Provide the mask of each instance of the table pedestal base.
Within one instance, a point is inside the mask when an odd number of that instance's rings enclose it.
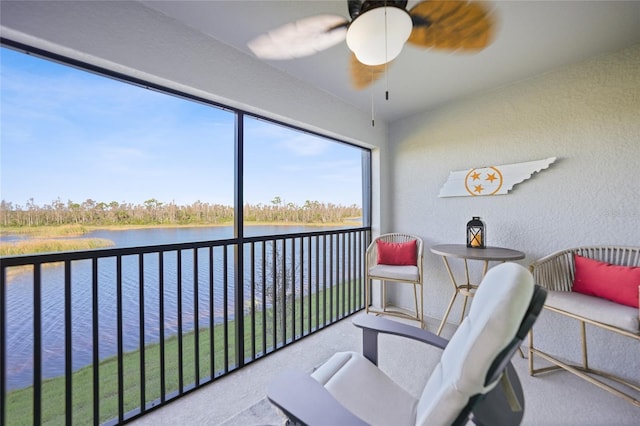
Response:
[[[444,326],[456,299],[459,294],[464,295],[464,301],[460,321],[461,323],[464,318],[464,316],[466,309],[469,297],[473,297],[478,286],[470,283],[467,259],[463,259],[464,261],[466,282],[465,284],[458,284],[453,274],[446,256],[442,256],[443,260],[451,281],[455,289],[447,308],[444,316],[438,329],[436,334],[439,336]],[[488,261],[484,261],[482,276],[486,274],[488,267]]]
[[[454,289],[454,293],[450,301],[437,333],[439,336],[443,328],[458,294],[464,295],[464,303],[461,316],[461,323],[463,321],[467,305],[468,298],[473,296],[478,286],[470,283],[467,260],[484,261],[482,276],[483,279],[488,269],[489,261],[496,261],[501,262],[519,260],[525,258],[525,254],[519,251],[500,247],[470,248],[463,244],[440,244],[432,247],[430,251],[442,257],[447,271]],[[461,285],[457,283],[449,265],[447,257],[455,257],[463,260],[464,264],[466,283]]]

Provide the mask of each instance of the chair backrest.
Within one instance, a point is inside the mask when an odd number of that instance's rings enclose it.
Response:
[[[469,314],[460,325],[442,354],[440,361],[432,373],[424,389],[417,407],[416,424],[423,425],[431,425],[452,424],[465,409],[471,398],[479,394],[484,394],[491,390],[494,383],[486,385],[487,375],[498,358],[506,356],[504,352],[521,330],[532,301],[535,287],[531,273],[526,268],[514,263],[503,263],[489,270],[476,292]]]
[[[458,426],[467,425],[469,416],[473,410],[473,420],[476,425],[499,426],[510,426],[520,424],[523,418],[525,401],[520,382],[517,374],[510,361],[533,326],[542,310],[547,296],[547,290],[535,284],[534,292],[528,309],[514,338],[494,361],[487,374],[485,381],[486,386],[502,378],[501,386],[498,386],[486,394],[480,394],[472,397],[453,425]],[[507,377],[504,381],[503,373]]]
[[[572,291],[575,274],[574,254],[603,262],[609,263],[622,266],[636,266],[640,267],[640,247],[612,246],[587,246],[566,249],[555,252],[541,258],[532,263],[531,267],[536,283],[548,289],[556,291]]]

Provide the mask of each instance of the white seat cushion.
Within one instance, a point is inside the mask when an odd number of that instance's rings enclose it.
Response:
[[[595,321],[610,325],[636,334],[640,333],[640,322],[638,316],[638,309],[636,308],[616,303],[608,300],[575,292],[552,291],[548,291],[548,293],[545,305],[561,310]]]
[[[380,264],[369,269],[369,276],[372,278],[377,278],[393,280],[415,281],[419,281],[419,272],[417,266],[404,266],[386,265]]]
[[[394,426],[415,425],[417,399],[393,381],[367,359],[355,352],[341,352],[334,355],[313,373],[312,377],[320,383],[347,409],[366,422],[372,425]]]
[[[450,425],[457,417],[471,396],[489,391],[491,387],[485,387],[485,379],[489,368],[496,357],[513,339],[529,306],[534,290],[533,277],[525,267],[512,263],[504,263],[491,269],[484,278],[476,293],[468,317],[463,321],[442,353],[441,360],[431,375],[418,401],[360,354],[353,352],[337,353],[311,375],[325,387],[332,396],[348,410],[367,423],[374,425],[416,425],[427,426]]]

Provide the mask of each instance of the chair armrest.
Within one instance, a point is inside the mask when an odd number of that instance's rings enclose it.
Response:
[[[353,414],[344,407],[318,382],[307,374],[299,371],[287,371],[270,383],[267,389],[267,398],[284,412],[294,424],[311,425],[366,425],[368,424]]]
[[[419,341],[444,350],[449,341],[426,330],[417,327],[383,318],[369,315],[360,315],[353,320],[353,324],[357,327],[362,329],[363,333],[363,355],[375,365],[377,365],[378,355],[378,337],[379,333],[388,334],[404,337]]]
[[[573,258],[574,254],[573,248],[556,252],[539,259],[530,264],[529,268],[534,277],[535,283],[548,290],[557,291],[572,291],[574,268]]]

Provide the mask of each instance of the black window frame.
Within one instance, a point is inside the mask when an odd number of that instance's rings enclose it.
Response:
[[[230,106],[198,96],[187,93],[122,73],[18,42],[0,36],[0,46],[6,48],[75,68],[118,81],[179,98],[217,108],[233,113],[235,117],[234,163],[234,238],[244,239],[243,228],[244,221],[243,212],[243,164],[244,142],[244,116],[260,120],[339,143],[348,145],[362,150],[362,227],[370,227],[372,220],[371,212],[372,188],[372,158],[371,149],[348,142],[311,130],[247,111],[240,108]]]

